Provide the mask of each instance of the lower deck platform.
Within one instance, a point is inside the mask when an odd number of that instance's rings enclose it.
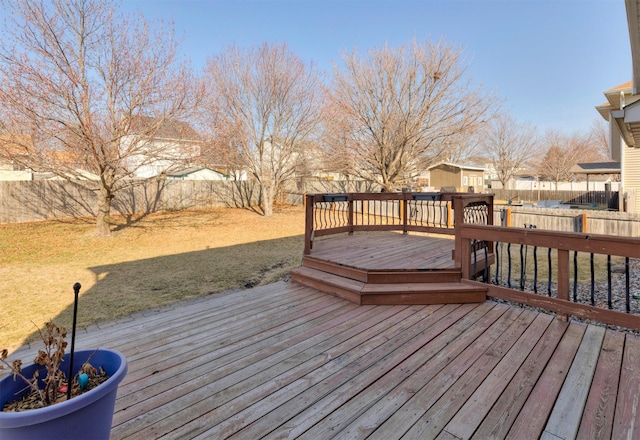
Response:
[[[314,241],[310,257],[327,261],[340,265],[374,271],[375,270],[437,270],[456,269],[453,258],[454,242],[453,237],[437,235],[413,234],[404,235],[400,233],[390,232],[374,232],[372,233],[356,233],[352,235],[344,235],[324,237]]]
[[[302,267],[293,270],[291,274],[294,281],[359,304],[390,305],[472,303],[483,302],[486,298],[486,288],[465,284],[461,279],[461,269],[456,267],[453,257],[454,241],[452,237],[417,234],[406,235],[391,232],[385,233],[375,233],[334,236],[315,241],[310,255],[304,257]]]

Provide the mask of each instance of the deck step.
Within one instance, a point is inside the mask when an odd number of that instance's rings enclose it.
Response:
[[[441,283],[460,282],[461,278],[461,271],[454,269],[410,269],[366,270],[343,265],[311,257],[304,256],[302,264],[306,267],[315,269],[366,283],[386,284],[405,283]]]
[[[408,282],[386,283],[368,283],[343,276],[304,266],[300,266],[291,272],[292,280],[299,283],[359,304],[380,305],[405,304],[438,304],[480,302],[485,301],[487,289],[458,282]]]

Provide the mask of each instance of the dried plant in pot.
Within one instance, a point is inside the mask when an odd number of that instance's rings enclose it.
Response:
[[[78,282],[74,286],[76,298],[74,305],[74,328],[72,334],[72,345],[70,353],[66,353],[66,330],[50,322],[40,332],[45,348],[39,351],[33,363],[24,368],[20,360],[8,361],[7,350],[0,351],[0,365],[9,373],[0,380],[0,411],[0,439],[109,439],[118,385],[126,375],[127,365],[125,357],[117,351],[105,349],[74,351],[77,303],[80,286]]]

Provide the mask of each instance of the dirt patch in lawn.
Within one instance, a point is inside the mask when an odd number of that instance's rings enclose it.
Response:
[[[78,320],[81,327],[187,299],[234,289],[243,289],[271,282],[287,275],[291,269],[300,264],[303,249],[304,213],[301,207],[278,209],[272,217],[266,218],[249,210],[225,209],[157,213],[139,218],[115,218],[116,232],[109,238],[95,237],[93,223],[81,220],[0,225],[0,347],[15,348],[32,339],[35,325],[42,327],[49,318],[70,329],[73,298],[72,285],[77,281],[82,284]]]

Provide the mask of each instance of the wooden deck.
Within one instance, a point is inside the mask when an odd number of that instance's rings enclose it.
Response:
[[[78,336],[78,348],[105,347],[122,351],[129,360],[129,373],[119,387],[111,439],[199,438],[206,439],[250,439],[271,438],[341,439],[517,438],[640,438],[640,338],[598,326],[564,322],[546,314],[491,301],[480,304],[361,306],[295,283],[281,282],[244,291],[216,295],[96,328]]]
[[[328,261],[345,266],[371,270],[387,270],[391,269],[402,270],[451,269],[455,267],[452,255],[454,247],[454,237],[419,234],[412,233],[408,235],[392,232],[374,232],[369,234],[361,233],[350,235],[328,236],[315,241],[310,256],[314,258]]]
[[[483,286],[474,286],[461,282],[461,268],[456,268],[453,257],[454,237],[417,234],[405,235],[393,232],[375,232],[350,235],[331,236],[315,241],[310,253],[303,258],[302,267],[293,270],[291,274],[294,281],[340,297],[358,304],[388,305],[441,304],[483,302],[486,298],[487,289]]]

